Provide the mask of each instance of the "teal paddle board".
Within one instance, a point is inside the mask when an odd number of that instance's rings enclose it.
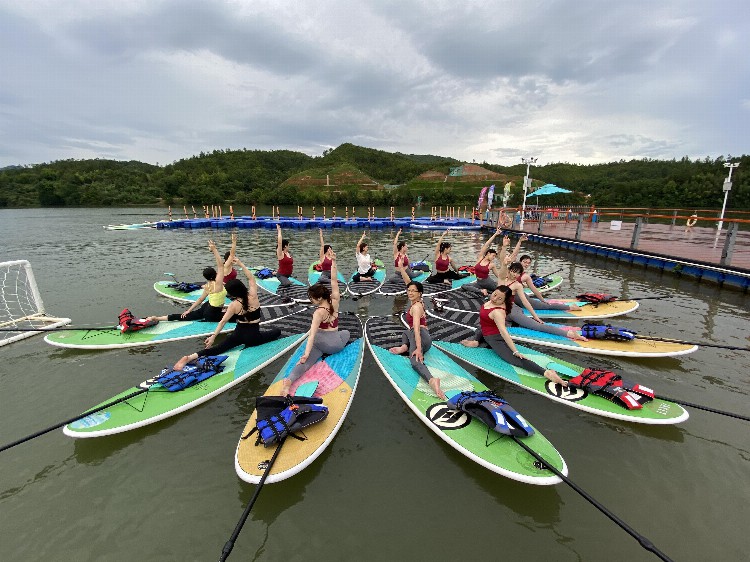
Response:
[[[377,259],[373,262],[376,268],[376,270],[371,281],[363,281],[355,282],[353,279],[356,271],[351,275],[347,287],[348,292],[354,296],[363,296],[377,292],[385,281],[386,277],[386,269],[384,264],[381,259]]]

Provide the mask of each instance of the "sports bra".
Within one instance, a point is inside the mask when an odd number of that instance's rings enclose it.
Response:
[[[489,276],[490,266],[489,268],[489,263],[486,265],[482,265],[481,261],[475,265],[474,271],[477,279],[487,279]]]
[[[338,328],[339,321],[338,317],[338,313],[335,313],[335,318],[330,322],[330,309],[327,307],[319,307],[317,308],[325,310],[329,313],[328,321],[319,323],[319,329],[331,329]]]
[[[285,253],[283,258],[278,261],[278,268],[277,270],[278,274],[286,276],[291,276],[293,272],[293,258]]]
[[[224,287],[221,292],[209,293],[208,298],[209,305],[215,307],[223,307],[225,299],[227,293]]]
[[[480,327],[483,335],[495,335],[500,334],[500,330],[494,320],[490,317],[490,313],[497,309],[505,310],[505,307],[497,307],[485,308],[483,304],[480,308]]]
[[[321,271],[330,271],[332,266],[332,260],[327,257],[325,257],[321,263]]]
[[[406,319],[409,329],[413,329],[413,318],[410,312],[413,305],[411,305],[407,311],[405,315]],[[420,319],[420,326],[427,326],[425,314],[423,313]],[[423,307],[424,309],[424,304],[420,301]]]
[[[230,272],[224,276],[223,281],[225,283],[228,281],[235,279],[237,276],[237,272],[233,267]]]
[[[395,267],[400,267],[402,264],[408,267],[410,263],[407,255],[403,254],[405,255],[399,255],[395,258],[394,263]]]
[[[246,323],[253,323],[261,319],[261,313],[260,308],[255,308],[257,309],[246,311],[241,313],[236,316],[236,322],[241,324]]]
[[[438,273],[444,273],[448,271],[450,267],[450,258],[441,256],[442,254],[435,260],[435,268]]]

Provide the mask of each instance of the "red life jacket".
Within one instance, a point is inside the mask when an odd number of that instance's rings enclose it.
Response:
[[[630,410],[641,409],[643,404],[653,399],[656,395],[652,389],[625,381],[618,375],[611,371],[600,369],[593,369],[587,368],[579,375],[569,380],[569,385],[597,394],[616,402]]]
[[[592,304],[597,305],[601,303],[606,303],[616,301],[618,297],[605,293],[585,293],[576,296],[576,299]]]
[[[151,326],[158,324],[158,320],[147,321],[147,320],[134,317],[130,310],[126,308],[118,315],[119,327],[122,333],[138,331]]]

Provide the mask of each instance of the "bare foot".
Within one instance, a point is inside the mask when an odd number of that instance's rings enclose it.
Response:
[[[282,383],[282,387],[281,394],[282,396],[286,396],[289,395],[292,383],[289,379],[284,379]]]
[[[581,310],[582,309],[580,306],[573,304],[572,304],[568,306],[568,310],[571,311]]]
[[[479,342],[475,340],[461,340],[460,343],[465,346],[475,348],[479,346]]]
[[[570,339],[577,341],[588,341],[588,339],[574,330],[571,330],[567,331],[566,336]]]
[[[184,356],[178,360],[173,367],[173,370],[180,371],[184,369],[186,365],[190,362],[190,356]]]
[[[429,380],[429,385],[438,397],[444,400],[447,400],[447,397],[440,387],[440,379],[435,377]]]
[[[389,349],[389,352],[393,354],[399,355],[404,353],[408,350],[408,346],[406,345],[400,345],[402,346],[393,347]]]
[[[443,283],[448,284],[452,284],[452,281],[448,279],[444,279],[443,282]]]
[[[551,381],[564,387],[568,387],[568,383],[561,378],[557,373],[557,372],[551,369],[549,369],[544,372],[544,376]]]

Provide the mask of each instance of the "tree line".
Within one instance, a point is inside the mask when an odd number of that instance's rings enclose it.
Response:
[[[111,206],[141,204],[192,205],[229,203],[244,204],[312,205],[414,205],[420,197],[424,205],[475,205],[480,188],[489,185],[488,181],[425,181],[417,176],[430,169],[447,175],[451,167],[462,164],[458,160],[443,156],[393,153],[347,144],[314,157],[296,151],[218,150],[183,159],[165,166],[157,166],[136,161],[90,160],[64,160],[27,166],[12,166],[0,170],[0,207],[71,206]],[[722,185],[728,170],[723,166],[725,158],[698,160],[634,160],[592,165],[554,163],[531,168],[534,186],[550,183],[572,190],[573,194],[546,197],[543,204],[568,205],[589,204],[604,207],[673,207],[719,208],[723,200]],[[299,187],[282,183],[293,175],[308,171],[319,173],[344,165],[352,166],[387,188],[365,189],[353,185]],[[750,209],[749,155],[731,159],[742,165],[733,172],[732,209]],[[504,176],[513,185],[509,205],[519,205],[523,197],[522,180],[526,170],[525,165],[501,166],[483,162],[481,166]],[[506,180],[496,181],[496,200],[501,195]]]

